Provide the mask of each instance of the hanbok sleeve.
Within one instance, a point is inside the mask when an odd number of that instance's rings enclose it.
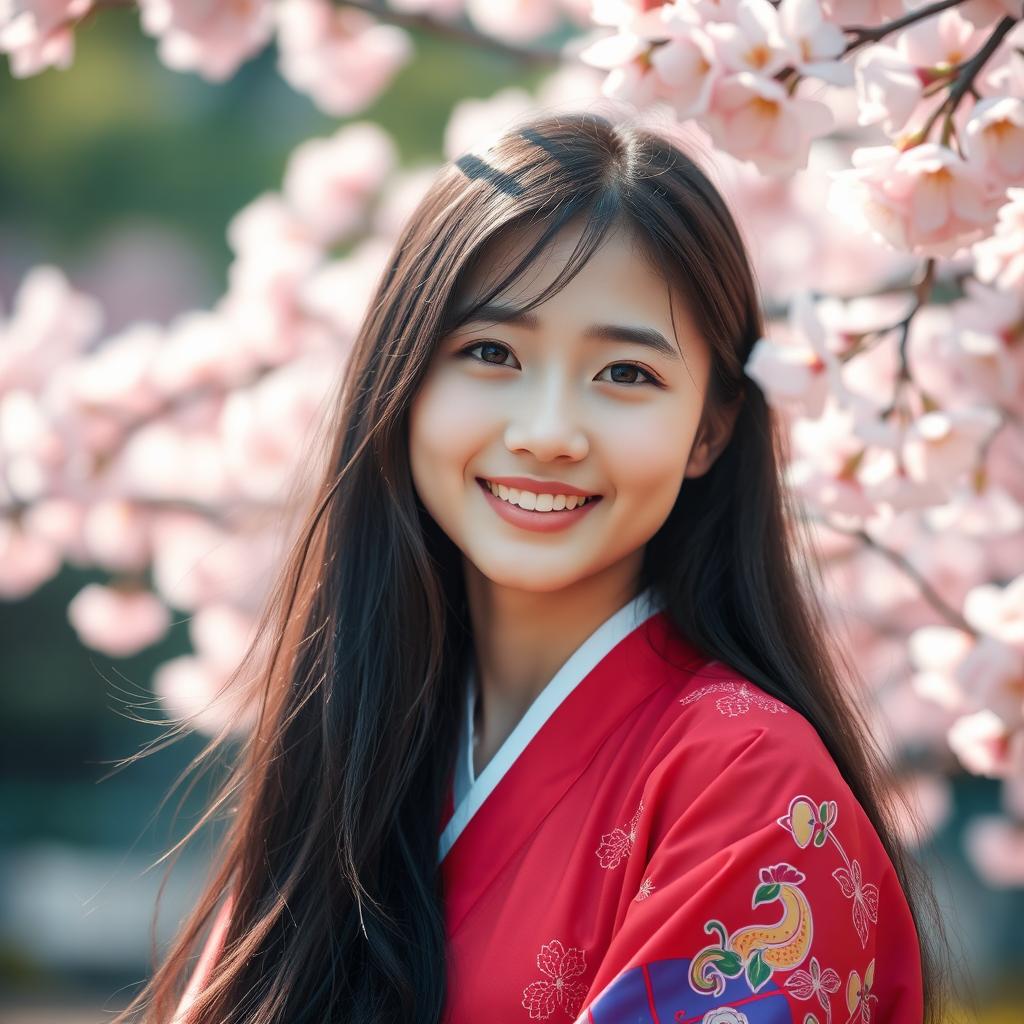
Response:
[[[758,710],[744,718],[718,716],[711,701],[710,712],[699,715],[671,753],[645,780],[628,890],[621,899],[612,940],[585,997],[577,1024],[783,1024],[920,1024],[923,1012],[918,936],[910,909],[893,867],[876,832],[811,725],[791,709]]]
[[[202,951],[170,1024],[186,1024],[186,1014],[205,985],[215,962],[222,949],[230,918],[233,900],[229,896],[222,905],[215,918]]]

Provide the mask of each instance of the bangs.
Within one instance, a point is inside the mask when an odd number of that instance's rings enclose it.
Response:
[[[567,286],[589,261],[612,230],[625,221],[625,214],[616,190],[607,190],[594,197],[577,195],[553,209],[529,211],[505,223],[476,246],[465,262],[452,290],[450,307],[444,316],[442,334],[447,334],[474,319],[481,308],[507,295],[531,268],[545,259],[560,233],[578,216],[585,215],[584,227],[565,265],[553,281],[537,295],[515,306],[516,311],[526,312],[541,304]],[[518,233],[530,228],[541,218],[545,223],[544,229],[530,248],[506,274],[467,305],[464,294],[468,278],[489,252]]]

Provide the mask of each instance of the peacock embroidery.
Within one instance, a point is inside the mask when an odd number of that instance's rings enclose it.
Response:
[[[689,984],[694,991],[703,994],[722,995],[727,979],[744,975],[752,992],[756,993],[770,980],[775,970],[791,971],[802,963],[810,950],[813,932],[811,906],[800,888],[807,876],[786,862],[759,869],[759,883],[752,897],[752,907],[775,902],[782,904],[782,916],[773,924],[755,924],[744,927],[730,934],[722,923],[713,919],[704,924],[705,933],[717,935],[718,942],[702,949],[692,960],[689,971]]]

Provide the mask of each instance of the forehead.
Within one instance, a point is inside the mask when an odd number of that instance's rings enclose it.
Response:
[[[674,301],[666,278],[653,264],[638,240],[628,228],[616,224],[608,233],[586,263],[564,287],[535,308],[534,312],[541,318],[578,316],[590,320],[606,315],[627,313],[650,320],[655,319],[671,328],[673,313],[680,318],[680,302]],[[514,229],[490,241],[479,253],[456,296],[456,307],[462,310],[501,282],[518,262],[525,257],[542,233],[541,226],[528,226]],[[582,219],[566,225],[514,283],[496,297],[513,305],[533,298],[549,286],[564,269],[584,230]]]

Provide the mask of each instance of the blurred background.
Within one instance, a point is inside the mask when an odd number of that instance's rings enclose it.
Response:
[[[217,778],[162,802],[205,738],[195,734],[124,767],[117,766],[160,736],[161,708],[151,685],[157,668],[194,650],[188,607],[174,608],[163,636],[137,653],[119,657],[84,646],[69,620],[68,606],[87,584],[106,582],[108,571],[68,564],[27,596],[9,596],[0,609],[0,1022],[10,1024],[101,1021],[123,1006],[150,970],[154,953],[177,927],[200,888],[215,830],[185,851],[163,892],[158,929],[151,931],[165,865],[157,862],[193,824]],[[17,81],[0,71],[0,308],[8,316],[25,272],[42,263],[62,268],[72,286],[99,300],[108,337],[141,320],[165,326],[186,310],[209,309],[228,288],[233,253],[225,229],[237,212],[262,194],[279,188],[292,150],[305,139],[333,134],[347,119],[325,114],[281,80],[272,49],[250,61],[222,85],[170,70],[154,57],[152,40],[140,33],[135,12],[112,10],[78,29],[74,67]],[[1000,811],[1000,782],[951,768],[933,799],[932,829],[915,850],[936,883],[955,953],[974,984],[978,1010],[990,1024],[1024,1020],[1024,890],[983,878],[965,850],[966,827],[979,816]],[[511,88],[536,89],[546,71],[510,57],[414,32],[416,55],[358,117],[381,124],[397,145],[397,167],[410,172],[442,162],[446,127],[458,102]]]

